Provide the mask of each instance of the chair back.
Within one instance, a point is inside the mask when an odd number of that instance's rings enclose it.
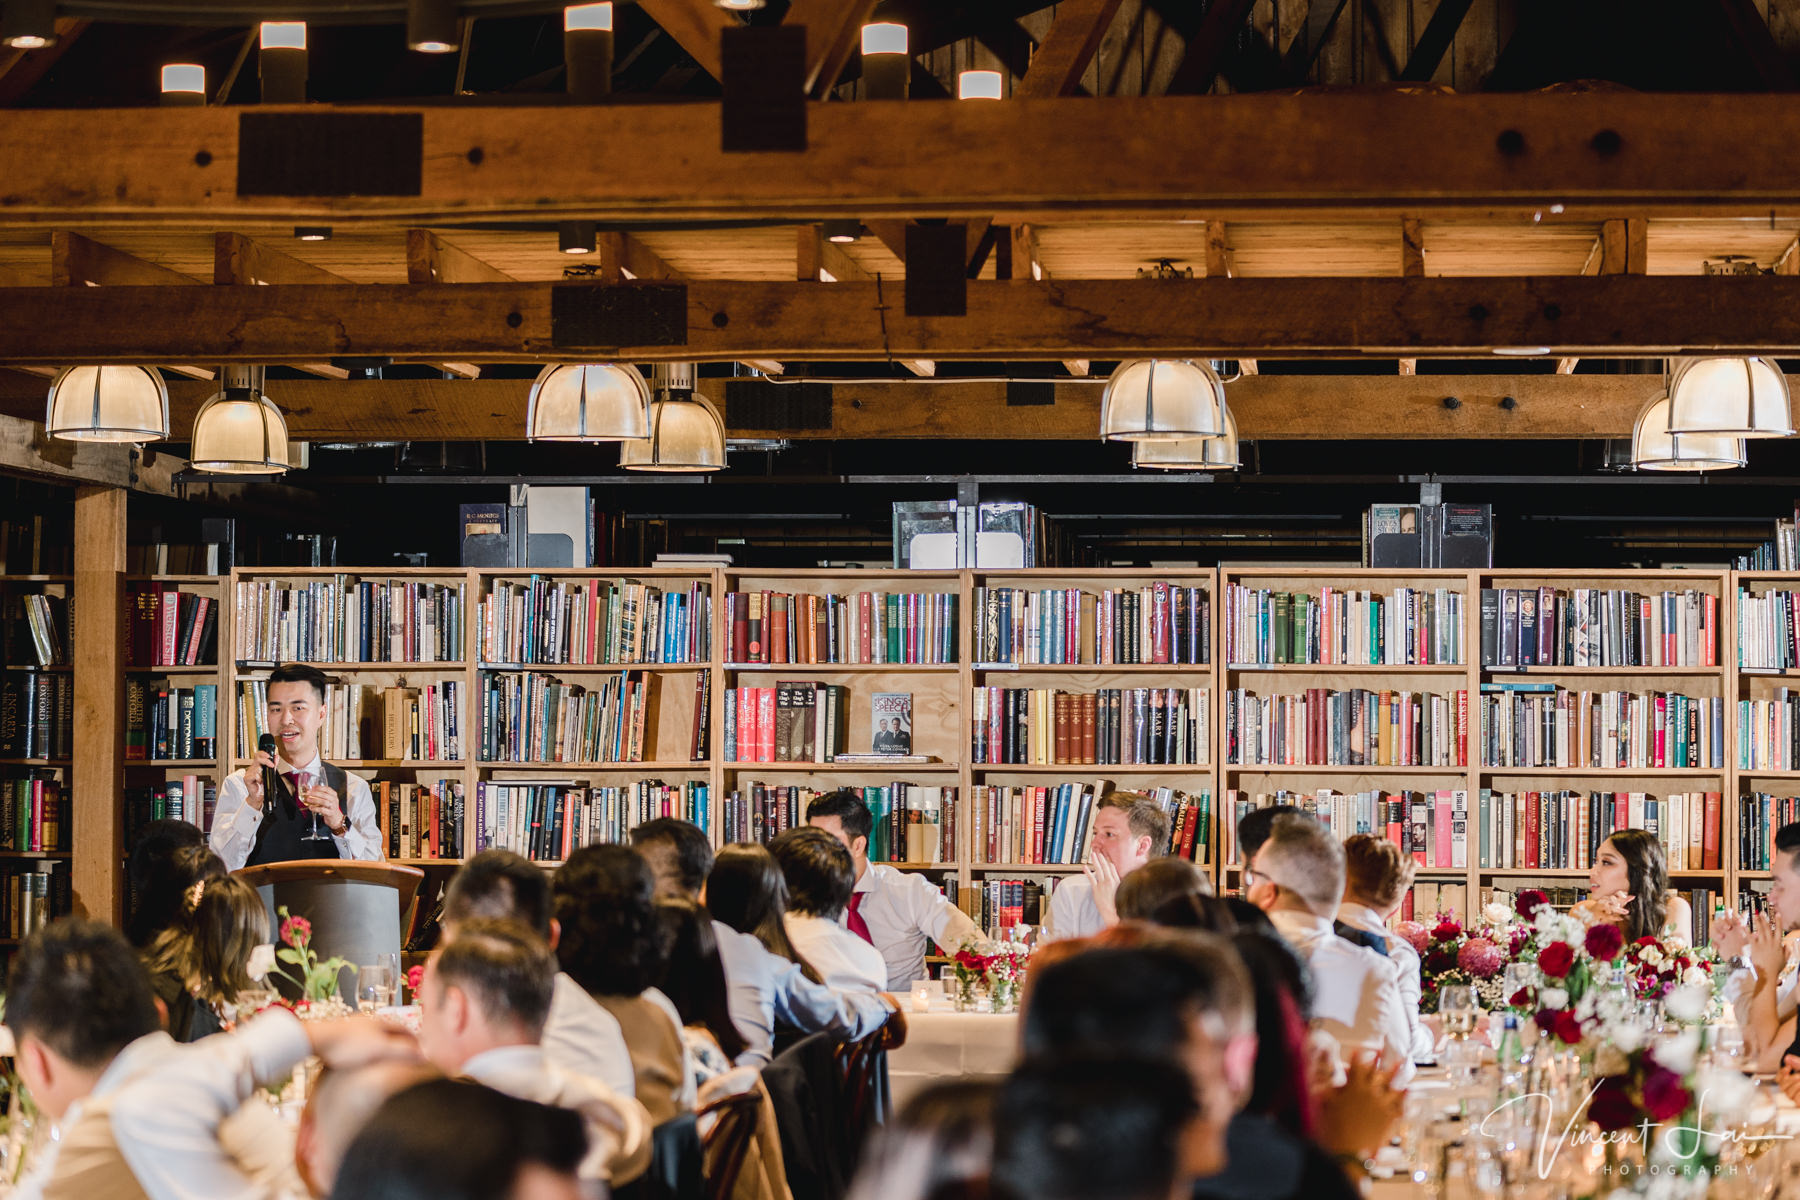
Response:
[[[885,1119],[890,1104],[886,1068],[886,1052],[894,1038],[892,1017],[873,1033],[858,1041],[841,1043],[836,1049],[842,1087],[844,1124],[848,1143],[853,1149],[859,1148],[869,1128]]]
[[[612,1191],[613,1200],[705,1200],[702,1176],[702,1150],[694,1112],[685,1112],[655,1127],[652,1132],[652,1156],[650,1165],[644,1174],[637,1179]]]
[[[705,1191],[706,1200],[730,1200],[744,1165],[761,1116],[762,1092],[753,1090],[721,1097],[703,1106],[697,1114],[703,1128],[711,1117],[711,1125],[702,1136]]]

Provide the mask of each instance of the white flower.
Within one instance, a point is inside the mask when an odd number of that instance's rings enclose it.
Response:
[[[1559,987],[1549,987],[1543,989],[1540,995],[1541,1006],[1545,1008],[1560,1009],[1567,1007],[1569,998],[1566,990]]]
[[[1710,999],[1709,989],[1691,983],[1673,990],[1665,999],[1665,1010],[1669,1016],[1678,1021],[1689,1023],[1699,1020],[1704,1014]]]
[[[1603,1039],[1624,1054],[1634,1053],[1644,1045],[1645,1035],[1641,1027],[1634,1021],[1623,1021],[1605,1026],[1602,1032]]]
[[[1485,919],[1493,925],[1504,925],[1511,921],[1513,914],[1512,910],[1506,905],[1495,902],[1488,904],[1483,911]]]
[[[1689,1026],[1676,1036],[1664,1040],[1653,1049],[1657,1062],[1677,1074],[1685,1077],[1693,1070],[1699,1047],[1699,1030]]]
[[[246,971],[251,979],[262,980],[276,965],[275,949],[272,944],[260,944],[253,948],[246,965]]]
[[[1643,948],[1640,961],[1651,966],[1661,966],[1665,960],[1664,956],[1659,946],[1653,944]]]
[[[1691,986],[1710,988],[1712,980],[1712,973],[1705,964],[1697,964],[1689,968],[1682,979],[1684,983]]]

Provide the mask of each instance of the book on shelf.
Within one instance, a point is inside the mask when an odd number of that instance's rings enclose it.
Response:
[[[664,552],[657,553],[651,565],[660,567],[664,566],[693,568],[730,567],[734,561],[733,554],[726,552]]]
[[[256,579],[239,581],[236,587],[233,656],[239,662],[300,661],[319,663],[395,662],[423,663],[461,661],[464,647],[464,585],[404,580],[370,580],[342,574],[302,581]]]
[[[128,623],[127,666],[139,667],[204,665],[216,662],[218,603],[213,596],[167,584],[130,583],[127,598]]]
[[[353,682],[326,684],[319,750],[326,760],[456,761],[464,757],[464,686],[460,680],[433,680],[416,687],[386,686]],[[273,732],[267,722],[267,683],[264,679],[238,681],[236,758],[250,760],[262,734]]]
[[[129,677],[125,680],[125,757],[127,761],[150,761],[212,759],[217,755],[217,684],[200,684],[184,688],[149,679]]]
[[[1582,870],[1591,868],[1601,843],[1614,832],[1629,828],[1646,830],[1659,836],[1670,871],[1721,869],[1722,793],[1714,791],[1677,792],[1659,796],[1643,792],[1556,790],[1508,792],[1482,788],[1477,800],[1477,865],[1483,868]]]
[[[728,591],[725,596],[725,620],[731,664],[951,664],[957,660],[958,595],[953,592],[856,593],[837,595],[764,591]]]
[[[630,830],[650,818],[673,817],[689,821],[711,833],[710,786],[694,781],[671,785],[659,780],[641,780],[625,786],[599,787],[568,781],[544,782],[537,781],[483,780],[476,784],[476,849],[503,848],[540,861],[561,861],[577,847],[591,844],[627,842]]]
[[[17,597],[19,609],[19,626],[14,636],[9,636],[6,661],[29,660],[38,667],[65,666],[69,663],[72,605],[67,597],[38,593],[27,593]]]
[[[1460,664],[1464,661],[1464,594],[1446,587],[1428,588],[1397,587],[1390,593],[1322,587],[1315,593],[1250,587],[1233,583],[1224,590],[1224,631],[1227,663],[1234,665],[1393,665]]]
[[[127,845],[133,845],[151,821],[166,819],[183,820],[209,833],[216,808],[217,788],[212,779],[194,774],[184,775],[155,783],[129,786],[124,790],[126,839]]]
[[[1800,503],[1796,503],[1793,518],[1777,518],[1773,540],[1760,544],[1747,555],[1737,556],[1734,565],[1737,570],[1784,571],[1800,570]]]
[[[36,864],[35,870],[5,872],[0,890],[0,927],[11,940],[29,937],[58,917],[66,915],[72,910],[71,873],[63,864],[47,860]]]
[[[971,918],[986,937],[995,940],[1005,940],[1019,927],[1041,925],[1047,921],[1054,892],[1063,881],[1058,877],[1048,876],[1037,878],[1004,878],[986,877],[965,888],[958,887],[952,897],[947,884],[946,895]]]
[[[1418,921],[1429,927],[1438,915],[1451,915],[1466,923],[1471,915],[1468,900],[1468,885],[1464,883],[1417,880],[1404,896],[1397,919]]]
[[[1103,688],[1086,694],[1047,688],[975,687],[971,701],[972,762],[986,764],[1202,765],[1207,762],[1210,737],[1210,694],[1208,688]]]
[[[641,671],[624,670],[595,687],[567,682],[545,673],[486,672],[481,684],[481,760],[497,762],[641,762],[644,758],[647,713],[658,677]]]
[[[523,520],[514,520],[514,509],[503,503],[459,504],[458,519],[460,562],[463,567],[502,568],[519,566],[524,560],[522,543],[525,529]]]
[[[71,574],[73,569],[73,518],[26,511],[18,492],[29,485],[15,481],[3,507],[7,515],[0,517],[0,575],[26,575]]]
[[[42,759],[71,757],[73,742],[73,704],[74,682],[72,673],[0,672],[0,758]]]
[[[1800,593],[1792,589],[1769,589],[1755,594],[1741,586],[1737,590],[1737,642],[1739,667],[1766,670],[1786,670],[1800,667]]]
[[[485,663],[594,665],[705,662],[711,659],[712,596],[710,583],[695,582],[677,590],[631,580],[566,580],[534,576],[524,582],[497,580],[480,605],[480,659]]]
[[[1111,780],[1102,779],[1036,785],[975,787],[970,817],[972,853],[978,862],[1001,865],[1072,865],[1089,861],[1093,815],[1100,800],[1114,790]],[[1170,819],[1169,838],[1153,853],[1180,857],[1193,861],[1209,861],[1212,837],[1212,798],[1208,790],[1192,794],[1175,788],[1144,788],[1138,793],[1152,798]]]
[[[463,781],[440,778],[430,784],[387,780],[370,781],[370,786],[379,828],[385,840],[388,858],[456,859],[464,856],[463,841],[465,795]]]
[[[1719,664],[1719,598],[1695,588],[1646,593],[1625,589],[1543,588],[1483,588],[1481,593],[1480,632],[1483,665],[1494,667],[1553,666],[1596,667],[1711,667]]]
[[[1490,504],[1372,504],[1364,517],[1363,565],[1381,568],[1467,569],[1492,566],[1493,516]]]
[[[724,731],[726,761],[830,763],[847,745],[849,698],[847,686],[814,681],[777,681],[772,686],[728,688],[725,692]]]
[[[870,726],[871,738],[870,749],[873,754],[903,756],[910,755],[912,750],[912,693],[890,692],[878,692],[871,695]]]
[[[918,765],[940,762],[936,756],[924,754],[888,754],[872,753],[838,753],[832,756],[831,761],[839,765],[873,765],[877,766]]]
[[[1042,588],[978,586],[972,595],[977,624],[976,661],[985,664],[1068,665],[1206,664],[1211,660],[1211,602],[1205,587],[1162,581],[1134,588],[1109,588],[1093,593],[1080,588]]]
[[[1267,793],[1253,793],[1236,789],[1226,790],[1222,838],[1228,863],[1242,867],[1236,833],[1238,822],[1255,809],[1289,804],[1325,824],[1339,840],[1365,833],[1391,841],[1420,866],[1430,869],[1463,869],[1468,865],[1469,825],[1468,792],[1464,789],[1413,791],[1368,790],[1349,794],[1325,787],[1309,793],[1284,790]]]
[[[1737,864],[1740,870],[1766,871],[1771,870],[1774,836],[1781,827],[1800,821],[1800,797],[1778,795],[1757,791],[1739,795],[1739,807]]]
[[[853,785],[848,788],[866,803],[872,817],[867,857],[874,862],[951,863],[955,857],[958,788],[897,781],[881,785]],[[747,778],[727,796],[722,829],[727,840],[767,842],[786,829],[805,823],[805,811],[812,801],[836,789],[803,785],[773,785]]]
[[[1227,763],[1243,765],[1398,766],[1467,766],[1470,717],[1465,689],[1445,694],[1396,690],[1306,688],[1303,692],[1263,696],[1239,687],[1224,693],[1223,731]]]
[[[53,773],[46,771],[32,771],[0,777],[0,849],[13,851],[54,852],[69,850],[69,797],[61,780]]]
[[[1724,701],[1716,697],[1695,697],[1673,692],[1571,691],[1557,686],[1483,683],[1479,699],[1482,763],[1491,767],[1544,768],[1724,768]]]

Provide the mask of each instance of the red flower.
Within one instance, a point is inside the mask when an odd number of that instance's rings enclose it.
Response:
[[[1538,957],[1538,965],[1545,975],[1551,978],[1561,978],[1565,976],[1574,963],[1574,949],[1562,940],[1550,944],[1541,950]]]
[[[1641,1118],[1629,1095],[1626,1076],[1609,1076],[1602,1079],[1596,1087],[1590,1102],[1589,1118],[1604,1131],[1615,1131],[1626,1129],[1638,1123]]]
[[[1513,929],[1510,935],[1509,955],[1516,959],[1524,949],[1532,936],[1530,930],[1521,926]]]
[[[1515,902],[1515,910],[1523,919],[1530,920],[1538,907],[1548,902],[1547,894],[1543,891],[1538,889],[1528,889],[1519,894]]]
[[[1658,939],[1651,935],[1645,935],[1636,940],[1633,945],[1637,947],[1646,947],[1658,945]]]
[[[1582,1021],[1571,1010],[1563,1010],[1557,1014],[1554,1029],[1555,1036],[1567,1045],[1575,1045],[1581,1042],[1583,1035]]]
[[[1554,1031],[1558,1018],[1563,1010],[1549,1009],[1540,1009],[1533,1016],[1533,1020],[1543,1034],[1550,1035]],[[1524,995],[1523,989],[1519,994]]]
[[[1462,927],[1459,922],[1452,917],[1442,916],[1431,932],[1434,939],[1442,941],[1454,940],[1462,934]]]
[[[1514,993],[1508,1000],[1508,1006],[1515,1008],[1525,1008],[1532,1003],[1532,988],[1524,987]]]
[[[415,995],[421,990],[424,969],[422,965],[415,965],[406,972],[406,985],[409,991]]]
[[[1588,954],[1595,959],[1604,962],[1609,962],[1616,958],[1622,950],[1624,942],[1622,931],[1616,926],[1609,924],[1596,924],[1587,930],[1585,938],[1585,948]]]
[[[1445,948],[1439,948],[1428,951],[1424,963],[1425,969],[1435,975],[1441,975],[1457,967],[1457,955],[1452,950]]]
[[[282,922],[280,930],[281,940],[297,948],[311,938],[311,927],[308,919],[297,916],[290,916]]]
[[[1663,1067],[1652,1065],[1643,1084],[1644,1103],[1647,1115],[1654,1121],[1660,1122],[1674,1119],[1687,1109],[1692,1101],[1692,1095],[1675,1072]]]

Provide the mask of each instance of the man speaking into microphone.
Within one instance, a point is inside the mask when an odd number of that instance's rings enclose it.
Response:
[[[220,786],[210,845],[230,870],[282,861],[340,858],[379,861],[384,858],[372,795],[366,781],[322,760],[317,743],[324,719],[326,675],[307,664],[284,664],[272,670],[267,686],[267,729],[253,765],[228,776]]]

